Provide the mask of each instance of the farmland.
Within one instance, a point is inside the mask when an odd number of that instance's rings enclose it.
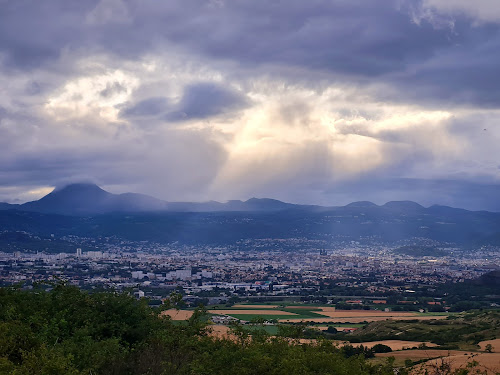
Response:
[[[281,323],[297,323],[303,321],[307,321],[317,323],[350,323],[357,324],[390,319],[395,320],[422,320],[445,319],[447,315],[435,315],[431,313],[423,314],[415,312],[397,312],[373,310],[336,310],[335,307],[318,305],[263,305],[239,304],[230,308],[212,309],[208,311],[213,314],[225,314],[243,320],[250,321],[254,318],[272,319],[277,320]]]
[[[459,314],[439,314],[411,312],[398,312],[374,310],[338,310],[331,306],[300,304],[237,304],[229,308],[225,306],[215,306],[207,312],[216,315],[227,315],[250,323],[242,327],[251,336],[258,333],[273,336],[296,332],[305,329],[298,343],[315,345],[317,338],[322,336],[330,339],[332,343],[341,347],[349,343],[355,347],[363,346],[367,351],[379,344],[388,347],[393,351],[386,353],[379,353],[369,361],[380,363],[390,357],[394,357],[396,366],[406,366],[411,364],[416,371],[423,371],[444,363],[455,369],[465,368],[472,360],[477,362],[476,368],[488,375],[495,375],[500,368],[500,339],[494,337],[499,333],[498,313],[494,311],[474,312]],[[220,325],[212,325],[209,329],[211,336],[236,340],[236,337],[228,326]],[[192,314],[191,310],[171,310],[163,312],[174,320],[188,319]],[[329,326],[335,328],[339,333],[328,330]],[[344,332],[353,329],[353,334]],[[303,327],[295,331],[293,327]],[[304,322],[305,326],[295,325]],[[446,343],[448,349],[443,348]]]

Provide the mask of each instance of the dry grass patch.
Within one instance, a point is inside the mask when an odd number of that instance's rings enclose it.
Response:
[[[232,330],[228,327],[223,325],[212,325],[208,328],[210,328],[209,334],[210,336],[222,339],[227,339],[235,341],[238,338],[230,331]]]
[[[178,321],[184,320],[188,320],[193,315],[193,311],[184,310],[168,309],[170,310],[163,311],[160,315],[166,316],[170,316],[172,320],[180,320]]]

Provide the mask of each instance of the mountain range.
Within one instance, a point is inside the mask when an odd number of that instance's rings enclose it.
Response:
[[[244,212],[253,211],[274,211],[301,206],[282,202],[278,200],[252,198],[246,201],[236,200],[231,200],[225,203],[215,201],[203,202],[168,202],[146,195],[134,193],[114,194],[108,192],[94,184],[80,183],[68,185],[60,189],[56,189],[47,195],[36,201],[19,204],[0,203],[0,210],[6,210],[11,209],[34,212],[60,214],[74,216],[92,216],[101,214],[123,212],[156,212],[160,211],[191,212],[240,211]]]
[[[69,235],[91,238],[119,238],[135,241],[148,241],[160,243],[213,244],[235,244],[247,241],[267,239],[294,239],[295,246],[300,243],[345,244],[351,241],[361,241],[368,244],[381,243],[396,243],[402,246],[421,243],[426,248],[402,247],[400,252],[424,255],[432,254],[436,242],[467,246],[500,245],[500,213],[467,210],[436,205],[427,208],[410,201],[389,202],[380,206],[370,202],[354,202],[345,206],[331,207],[300,205],[285,203],[277,200],[252,198],[246,201],[235,200],[222,203],[213,201],[203,203],[181,202],[168,202],[140,194],[112,194],[92,184],[73,184],[54,191],[39,200],[20,205],[0,204],[0,232],[4,233],[5,243],[10,243],[11,233],[23,231],[42,238],[64,238]]]
[[[0,203],[0,210],[14,210],[75,216],[92,216],[111,213],[117,213],[160,212],[164,211],[177,212],[261,212],[280,211],[294,209],[314,211],[322,211],[334,209],[340,207],[328,207],[312,205],[305,205],[286,203],[278,200],[266,198],[252,198],[245,201],[233,200],[223,203],[215,201],[201,202],[168,202],[147,195],[134,193],[114,194],[108,192],[94,184],[82,183],[68,185],[62,188],[53,190],[52,192],[38,200],[20,204]],[[392,201],[380,206],[368,201],[359,201],[343,206],[347,209],[375,209],[379,208],[390,211],[402,211],[415,213],[422,212],[427,209],[417,203],[410,201]],[[444,206],[431,206],[429,210],[461,210]]]

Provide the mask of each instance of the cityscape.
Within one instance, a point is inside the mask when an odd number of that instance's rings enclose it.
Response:
[[[153,301],[161,301],[173,291],[181,291],[186,301],[195,306],[201,303],[208,305],[226,303],[233,297],[250,297],[255,300],[271,297],[305,297],[314,296],[314,300],[328,303],[351,300],[354,295],[360,302],[373,301],[384,304],[395,295],[412,296],[416,290],[432,291],[441,284],[456,283],[477,279],[484,274],[498,269],[500,255],[499,248],[491,246],[478,249],[474,252],[464,251],[459,248],[445,248],[446,255],[438,257],[424,256],[419,257],[398,253],[395,248],[380,246],[363,246],[353,241],[348,248],[330,251],[314,247],[314,243],[306,250],[301,250],[305,240],[296,239],[284,240],[266,239],[255,241],[248,241],[232,247],[184,246],[136,243],[123,241],[109,245],[104,238],[100,250],[84,251],[78,247],[75,253],[0,253],[0,279],[3,285],[20,284],[27,288],[34,283],[57,279],[82,288],[109,288],[119,290],[134,288]],[[445,295],[435,295],[423,304],[436,304],[448,309]],[[323,293],[329,289],[340,291],[342,295],[330,295]],[[280,244],[293,250],[281,251]],[[494,301],[490,306],[499,306]],[[400,304],[405,305],[404,299]]]
[[[0,0],[0,375],[500,375],[500,12],[499,0],[165,0]]]

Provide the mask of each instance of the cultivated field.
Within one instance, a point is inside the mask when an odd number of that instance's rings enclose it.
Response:
[[[257,305],[259,304],[252,305],[236,304],[231,307],[234,308],[241,309],[239,308],[248,309],[269,309],[278,308],[278,305],[267,305],[263,304]]]
[[[353,343],[352,345],[358,346],[362,345],[370,348],[378,344],[382,344],[390,347],[394,351],[396,351],[418,347],[419,345],[424,344],[428,347],[434,347],[438,345],[428,342],[407,341],[399,340],[382,340],[380,341],[367,342],[359,343]],[[410,351],[411,350],[406,350],[405,353]],[[387,352],[383,354],[388,354]]]
[[[500,339],[493,339],[495,340],[491,340],[480,342],[479,345],[481,348],[481,350],[485,350],[486,345],[491,344],[492,348],[492,352],[496,353],[500,353]]]
[[[357,323],[370,322],[390,319],[397,320],[412,320],[416,319],[421,320],[445,319],[448,315],[425,315],[413,312],[398,312],[371,310],[338,310],[334,307],[330,306],[300,305],[283,306],[259,304],[238,304],[229,309],[213,309],[208,311],[214,313],[230,315],[243,320],[250,320],[255,316],[260,316],[266,319],[277,319],[282,323],[294,323],[302,321],[309,321],[319,323]]]
[[[337,310],[333,307],[311,306],[284,306],[259,304],[252,305],[238,304],[231,308],[209,310],[210,313],[230,315],[245,320],[251,320],[258,316],[267,319],[277,319],[280,323],[308,321],[331,324],[339,331],[358,323],[389,320],[423,320],[446,319],[447,315],[422,314],[410,312],[390,312],[371,310]],[[414,361],[427,360],[426,362],[415,367],[415,374],[426,369],[430,369],[434,365],[438,365],[443,361],[450,364],[454,369],[464,368],[473,360],[479,363],[477,368],[489,375],[496,375],[500,370],[500,339],[482,341],[479,345],[483,352],[460,351],[456,350],[451,351],[432,349],[435,344],[428,342],[416,341],[388,340],[358,343],[352,345],[362,345],[366,347],[372,347],[377,344],[383,344],[389,346],[394,351],[389,353],[380,353],[375,356],[381,359],[389,357],[394,357],[399,365],[403,365],[406,358]],[[188,320],[192,315],[194,311],[170,309],[161,313],[169,316],[174,320]],[[228,327],[220,325],[214,325],[210,327],[213,337],[235,339]],[[423,343],[431,349],[420,350],[410,349],[417,347]],[[300,339],[300,343],[315,343],[315,339]],[[490,343],[492,347],[492,353],[485,353],[485,348]],[[320,327],[314,326],[310,328],[325,330],[329,327]],[[273,327],[264,327],[268,330],[277,328]],[[336,327],[335,323],[345,325]]]
[[[257,316],[262,315],[262,316],[267,315],[298,315],[296,314],[284,311],[272,309],[264,310],[254,309],[256,310],[232,309],[226,309],[228,310],[223,309],[219,310],[217,309],[215,310],[209,310],[207,311],[213,314],[237,315],[253,315]]]
[[[309,321],[319,323],[337,323],[341,324],[350,323],[354,324],[359,323],[379,321],[390,319],[395,320],[423,320],[446,319],[447,315],[423,315],[418,313],[408,312],[391,312],[368,310],[335,310],[335,307],[303,306],[294,306],[280,307],[276,305],[246,305],[240,304],[228,309],[214,309],[208,310],[208,313],[229,315],[244,320],[251,320],[256,317],[261,317],[265,319],[276,319],[281,323],[296,323],[302,321]],[[186,310],[181,310],[171,309],[161,313],[169,316],[174,320],[185,320],[190,318],[193,312]],[[492,345],[500,350],[500,343],[492,343]],[[336,329],[347,328],[345,327],[340,327]]]
[[[291,310],[297,309],[298,310],[302,310],[317,311],[321,311],[324,309],[320,307],[301,306],[286,306],[286,309]]]
[[[323,313],[328,313],[337,311],[335,307],[320,307],[321,311],[325,312]]]
[[[325,311],[323,307],[322,310],[318,313],[325,316],[333,318],[339,318],[362,317],[385,317],[387,318],[392,317],[396,318],[401,317],[412,317],[413,319],[418,318],[418,314],[410,312],[390,312],[370,310],[337,310],[331,311],[329,310]]]

